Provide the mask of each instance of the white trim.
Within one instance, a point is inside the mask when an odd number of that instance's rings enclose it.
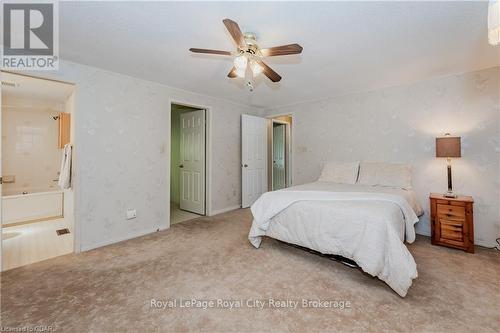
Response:
[[[82,245],[81,250],[82,252],[91,250],[105,246],[115,244],[120,242],[125,241],[139,237],[145,236],[152,233],[165,230],[169,228],[156,227],[158,228],[149,229],[126,235],[125,236],[112,239],[97,243],[94,243],[86,245]]]
[[[269,114],[265,116],[267,119],[271,119],[276,117],[285,116],[289,116],[293,119],[295,115],[295,112],[291,111],[293,112],[281,112],[277,113]]]
[[[205,156],[205,202],[205,216],[212,216],[212,205],[211,201],[212,179],[211,175],[212,165],[212,107],[199,105],[185,100],[173,98],[169,98],[168,101],[169,120],[168,133],[169,143],[166,150],[169,162],[167,166],[168,183],[167,204],[168,209],[167,220],[167,228],[171,227],[170,218],[170,178],[171,170],[170,166],[171,154],[171,112],[172,112],[171,108],[172,104],[191,107],[205,110],[206,128],[206,135],[205,145],[206,149]]]
[[[228,207],[222,209],[214,210],[210,213],[212,214],[207,216],[212,216],[217,215],[231,211],[236,210],[241,208],[241,205],[237,205]]]
[[[289,125],[289,123],[285,121],[282,121],[277,119],[271,118],[272,123],[275,123],[285,125]]]
[[[79,120],[80,114],[77,109],[78,101],[77,99],[82,95],[78,93],[79,86],[75,84],[72,94],[68,98],[72,97],[73,101],[72,112],[70,118],[70,131],[71,129],[70,139],[73,147],[72,152],[72,162],[71,166],[72,170],[71,172],[72,186],[70,190],[73,195],[73,214],[73,226],[75,234],[74,235],[74,253],[81,253],[82,237],[82,225],[79,218],[78,212],[81,194],[79,182],[76,175],[80,174],[80,165],[78,161],[79,155],[79,151],[77,129],[77,124]]]

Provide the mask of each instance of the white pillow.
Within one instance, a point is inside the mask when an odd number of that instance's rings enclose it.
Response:
[[[358,176],[359,168],[359,162],[331,162],[325,162],[323,169],[319,178],[319,181],[340,183],[347,184],[355,184]]]
[[[361,162],[360,165],[358,184],[367,185],[374,185],[396,187],[406,189],[411,189],[411,166],[404,164],[379,163],[367,162]]]

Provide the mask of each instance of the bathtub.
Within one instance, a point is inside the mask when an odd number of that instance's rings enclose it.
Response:
[[[61,190],[43,190],[43,191],[25,194],[13,192],[6,192],[2,198],[2,225],[7,226],[17,224],[51,219],[62,218],[64,217],[64,192]]]

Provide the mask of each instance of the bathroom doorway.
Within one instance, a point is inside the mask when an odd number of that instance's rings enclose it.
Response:
[[[7,72],[1,72],[2,95],[1,100],[1,172],[2,177],[1,194],[2,205],[1,216],[1,254],[2,270],[7,270],[66,254],[74,252],[74,212],[73,208],[74,194],[71,184],[72,148],[74,141],[74,85],[67,83]]]
[[[206,109],[202,108],[172,103],[171,106],[171,137],[170,212],[170,225],[190,220],[205,215],[207,210],[206,203],[206,157],[207,153],[206,144],[206,113]]]

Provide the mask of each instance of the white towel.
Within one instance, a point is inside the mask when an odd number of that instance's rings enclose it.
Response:
[[[59,176],[58,185],[59,185],[61,189],[67,189],[71,188],[71,171],[72,151],[72,147],[69,143],[64,146],[61,164],[61,168]]]

